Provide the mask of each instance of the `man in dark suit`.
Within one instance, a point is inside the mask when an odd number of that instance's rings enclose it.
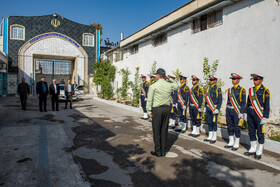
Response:
[[[54,103],[56,103],[56,111],[59,111],[58,107],[59,105],[59,87],[57,83],[56,85],[56,81],[57,80],[53,79],[53,83],[51,85],[50,83],[49,91],[50,89],[50,94],[52,102],[52,110],[55,111]]]
[[[70,78],[67,83],[65,85],[65,92],[66,98],[65,109],[67,109],[68,100],[69,102],[70,100],[70,109],[72,109],[72,97],[74,93],[74,88],[73,84],[71,84]]]
[[[42,76],[41,81],[37,82],[36,87],[36,93],[38,97],[39,95],[39,106],[40,112],[43,112],[42,106],[42,102],[44,102],[44,111],[47,112],[46,108],[46,104],[48,92],[48,87],[46,82],[45,81],[45,77],[43,77]]]
[[[22,108],[22,110],[26,110],[26,108],[27,98],[30,93],[30,89],[28,84],[25,82],[25,78],[22,78],[22,81],[18,86],[17,92],[20,97],[21,104]]]

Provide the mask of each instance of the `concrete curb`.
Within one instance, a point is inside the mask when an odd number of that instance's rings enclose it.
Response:
[[[140,108],[129,106],[111,101],[102,99],[95,97],[93,97],[94,100],[108,104],[124,109],[139,113],[141,113],[142,115],[143,111],[142,108]],[[267,139],[265,139],[265,144],[264,149],[272,152],[279,153],[280,155],[280,142],[275,141]],[[221,128],[218,127],[217,132],[217,136],[226,139],[228,139],[228,136],[227,129]],[[241,134],[240,143],[248,145],[250,145],[250,140],[248,134],[246,134],[241,132]],[[200,128],[201,132],[207,133],[208,131],[208,125],[206,124],[202,124]],[[189,120],[188,121],[188,126],[190,129],[191,125],[191,124]]]

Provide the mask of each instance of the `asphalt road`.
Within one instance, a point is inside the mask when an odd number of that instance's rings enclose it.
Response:
[[[137,186],[249,186],[280,186],[280,155],[265,151],[262,161],[257,161],[250,157],[242,156],[247,147],[242,147],[235,153],[222,147],[227,143],[221,138],[214,146],[202,141],[206,136],[202,135],[198,138],[192,138],[188,136],[189,131],[182,135],[170,130],[168,141],[169,152],[166,157],[155,157],[149,154],[153,148],[153,144],[151,123],[140,119],[141,114],[136,113],[118,108],[92,100],[90,96],[86,96],[73,104],[73,109],[64,110],[64,103],[60,103],[60,112],[51,112],[50,99],[48,103],[48,112],[39,113],[37,97],[29,97],[27,111],[21,111],[19,97],[0,97],[0,186]]]

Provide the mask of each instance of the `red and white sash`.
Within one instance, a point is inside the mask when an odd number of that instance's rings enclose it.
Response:
[[[182,106],[184,106],[184,102],[185,102],[181,94],[180,89],[180,87],[177,92],[178,98],[178,100]]]
[[[141,91],[144,96],[145,98],[146,96],[146,94],[143,88],[144,84],[142,82],[141,87]]]
[[[195,106],[198,110],[199,108],[199,106],[198,101],[195,96],[193,90],[193,88],[191,88],[190,90],[189,88],[190,97],[192,101],[192,102]]]
[[[251,88],[249,90],[249,97],[252,105],[259,118],[262,120],[263,116],[263,109],[260,104],[258,99],[257,96],[255,89],[255,87]]]
[[[208,105],[213,112],[215,110],[217,106],[215,105],[214,104],[210,96],[209,89],[210,91],[210,87],[207,87],[205,97],[206,95],[206,100]]]
[[[238,103],[234,94],[233,88],[229,88],[228,91],[229,98],[231,103],[238,115],[240,114],[240,107]]]

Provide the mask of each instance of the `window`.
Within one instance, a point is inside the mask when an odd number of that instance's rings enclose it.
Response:
[[[207,29],[215,27],[223,24],[223,10],[219,10],[221,11],[217,11],[206,14],[201,16],[199,19],[193,20],[192,29],[192,34],[197,33],[201,31],[207,30]]]
[[[222,22],[223,12],[221,11],[217,11],[219,12],[213,12],[209,14],[208,15],[208,27],[211,28],[222,24]]]
[[[167,42],[167,34],[162,34],[158,36],[154,39],[154,45],[155,47],[163,44]]]
[[[25,28],[23,26],[19,25],[12,25],[11,28],[10,34],[10,38],[16,40],[25,40]]]
[[[93,48],[94,44],[94,35],[89,33],[85,33],[84,35],[83,33],[83,46],[92,46]]]
[[[130,48],[130,53],[133,54],[138,53],[138,45],[135,45]]]

